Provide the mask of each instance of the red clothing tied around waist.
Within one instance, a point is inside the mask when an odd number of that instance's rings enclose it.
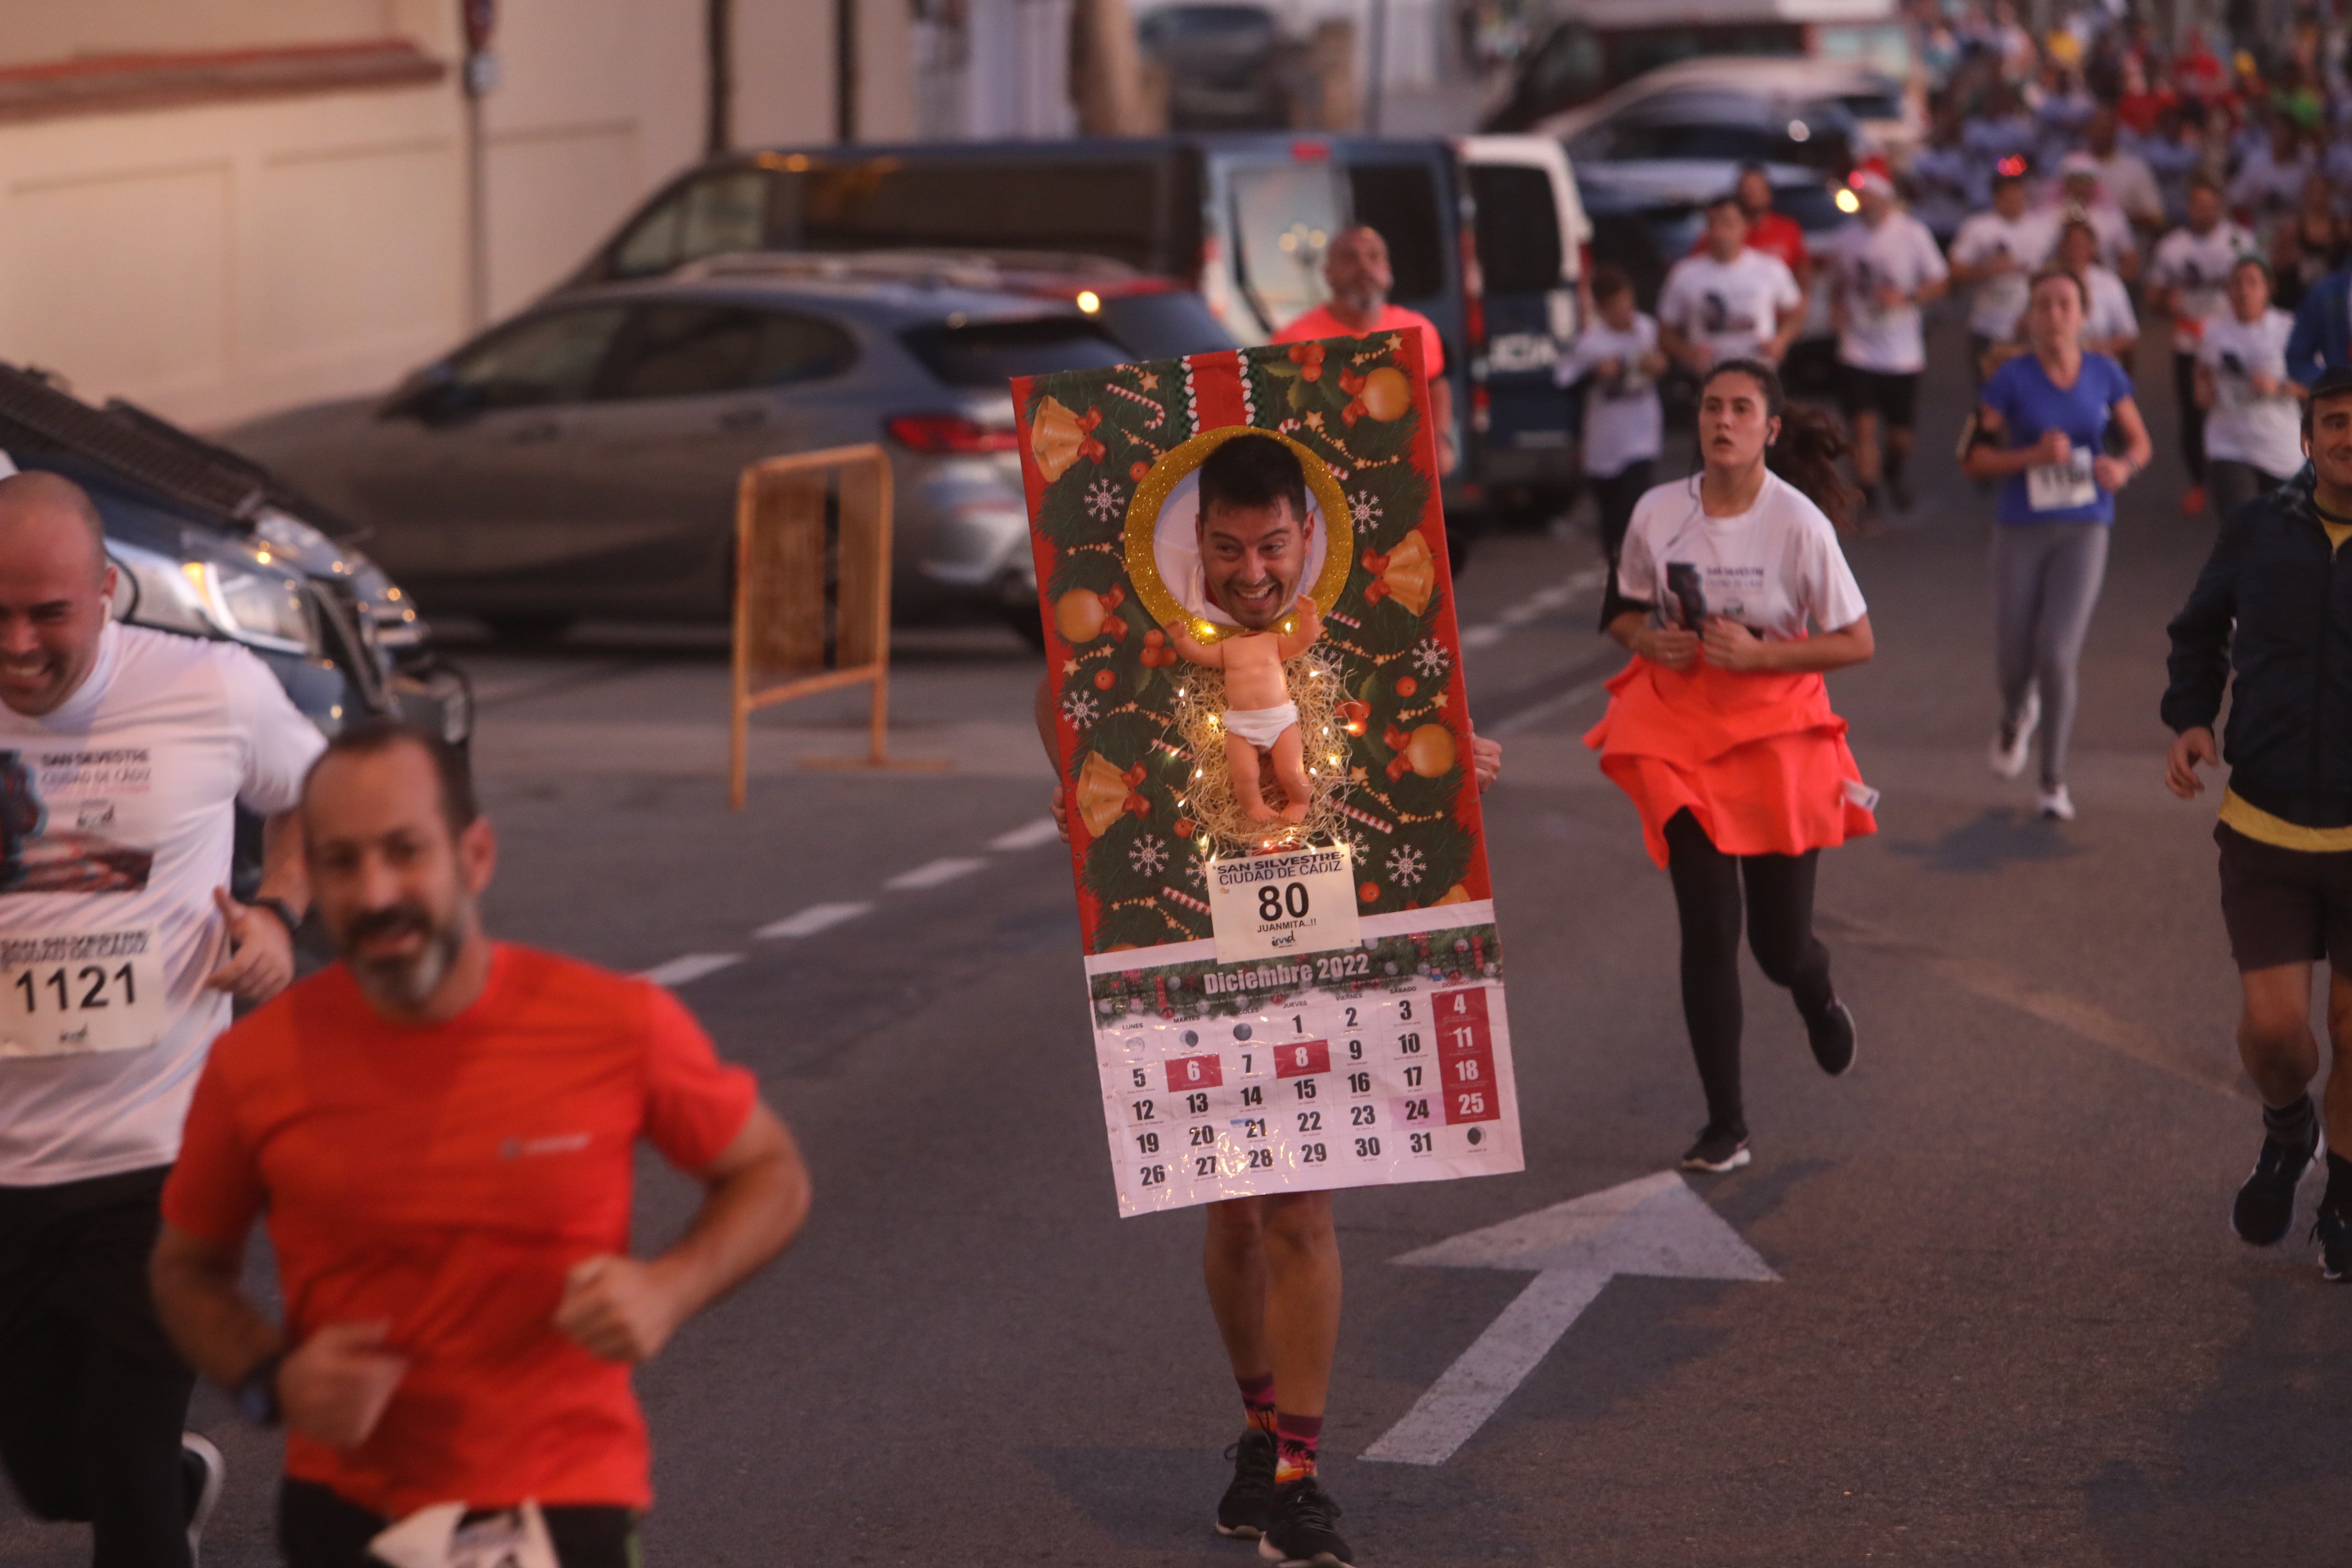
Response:
[[[1638,657],[1608,683],[1612,704],[1584,741],[1600,753],[1602,772],[1628,794],[1641,813],[1646,847],[1658,867],[1668,864],[1664,827],[1678,810],[1688,808],[1717,848],[1728,855],[1799,854],[1876,832],[1874,816],[1848,793],[1862,791],[1859,769],[1845,742],[1846,723],[1832,711],[1822,675],[1727,671],[1701,662],[1677,672]]]

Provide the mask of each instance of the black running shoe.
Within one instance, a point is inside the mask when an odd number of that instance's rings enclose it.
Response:
[[[2295,1197],[2300,1182],[2316,1156],[2319,1141],[2317,1121],[2315,1116],[2308,1139],[2291,1146],[2266,1135],[2253,1170],[2236,1194],[2231,1216],[2232,1229],[2241,1239],[2253,1246],[2269,1247],[2285,1238],[2291,1227]]]
[[[220,1498],[226,1475],[225,1459],[215,1446],[199,1434],[184,1431],[181,1448],[184,1505],[187,1517],[186,1534],[191,1565],[199,1563],[201,1538],[205,1526]]]
[[[1351,1568],[1349,1548],[1333,1529],[1341,1509],[1320,1489],[1317,1478],[1310,1475],[1276,1489],[1269,1524],[1259,1541],[1258,1554],[1266,1561],[1292,1568]]]
[[[1856,1029],[1850,1011],[1834,994],[1819,1016],[1805,1018],[1810,1046],[1821,1068],[1831,1077],[1841,1076],[1852,1067],[1856,1048]]]
[[[1264,1534],[1274,1505],[1276,1446],[1274,1436],[1253,1424],[1223,1456],[1234,1464],[1234,1478],[1218,1506],[1214,1526],[1222,1536],[1256,1540]]]
[[[2313,1233],[2321,1248],[2324,1279],[2340,1282],[2352,1276],[2352,1213],[2323,1204],[2317,1214]]]
[[[1710,1123],[1680,1162],[1682,1168],[1716,1173],[1726,1173],[1748,1164],[1751,1157],[1745,1128],[1725,1128]]]

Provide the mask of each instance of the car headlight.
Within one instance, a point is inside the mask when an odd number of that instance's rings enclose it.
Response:
[[[214,619],[229,636],[247,643],[287,652],[308,653],[314,645],[310,616],[299,584],[289,578],[212,562],[192,562],[183,564],[183,574],[202,596]]]
[[[175,560],[156,552],[121,542],[110,542],[110,552],[130,592],[119,595],[118,615],[123,619],[171,631],[206,637],[224,637],[275,651],[316,655],[317,638],[300,584],[293,578],[223,563]]]

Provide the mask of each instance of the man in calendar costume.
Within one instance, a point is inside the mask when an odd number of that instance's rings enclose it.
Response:
[[[1037,689],[1037,727],[1059,776],[1050,806],[1066,839],[1076,837],[1088,952],[1139,960],[1209,948],[1209,888],[1197,871],[1252,849],[1207,847],[1201,776],[1241,757],[1184,735],[1182,705],[1219,678],[1194,658],[1255,637],[1278,643],[1250,697],[1227,666],[1213,731],[1242,732],[1266,753],[1313,729],[1311,765],[1326,786],[1349,749],[1347,775],[1398,800],[1418,786],[1436,806],[1407,845],[1396,819],[1381,818],[1393,870],[1354,850],[1343,897],[1370,917],[1484,899],[1484,871],[1462,826],[1500,764],[1500,745],[1475,737],[1460,705],[1428,399],[1416,345],[1380,334],[1015,384],[1039,551],[1050,671]],[[1334,1568],[1353,1560],[1317,1468],[1338,1333],[1341,1272],[1328,1190],[1308,1165],[1297,1178],[1231,1197],[1211,1187],[1177,1199],[1206,1207],[1204,1282],[1246,1421],[1213,1521],[1220,1535],[1255,1541],[1266,1561]],[[1312,972],[1316,954],[1300,952],[1260,971]],[[1490,1147],[1490,1131],[1454,1128],[1475,1147]],[[1306,686],[1337,684],[1311,710]],[[1161,984],[1213,990],[1198,974]],[[1304,795],[1284,777],[1284,803]]]

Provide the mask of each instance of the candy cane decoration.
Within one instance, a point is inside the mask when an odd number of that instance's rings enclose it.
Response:
[[[1199,900],[1172,887],[1163,885],[1160,890],[1162,896],[1171,901],[1203,915],[1212,913],[1210,906]]]
[[[1394,826],[1343,800],[1339,807],[1342,813],[1349,817],[1384,834],[1392,835],[1395,831]]]
[[[1159,403],[1116,383],[1108,383],[1105,389],[1113,395],[1123,397],[1150,411],[1150,416],[1144,426],[1148,429],[1158,429],[1164,420],[1164,409]]]

